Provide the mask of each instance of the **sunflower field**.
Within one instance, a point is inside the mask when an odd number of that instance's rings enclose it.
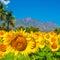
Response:
[[[57,34],[54,32],[53,31],[51,32],[45,33],[47,32],[39,32],[41,31],[35,32],[32,31],[29,33],[22,29],[20,30],[10,30],[9,32],[2,30],[0,30],[0,60],[60,60],[60,33],[58,34]]]
[[[11,29],[15,27],[15,21],[16,23],[15,18],[12,14],[12,11],[4,10],[8,7],[5,7],[3,3],[0,1],[0,23],[3,23],[1,24],[3,25],[0,24],[0,60],[60,60],[60,29],[56,29],[53,33],[53,31],[49,32],[41,32],[38,27],[37,29],[33,27],[32,27],[28,28],[30,27],[24,28],[22,27],[24,26],[22,26],[15,30],[13,30]]]

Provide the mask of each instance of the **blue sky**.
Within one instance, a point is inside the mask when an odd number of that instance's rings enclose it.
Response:
[[[11,0],[11,3],[8,5],[8,9],[13,11],[13,15],[15,15],[16,19],[23,18],[31,17],[32,18],[36,20],[41,20],[39,21],[46,22],[51,21],[55,23],[59,26],[60,26],[60,0]]]

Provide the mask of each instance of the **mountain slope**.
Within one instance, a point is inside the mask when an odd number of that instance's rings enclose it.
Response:
[[[23,19],[18,19],[16,25],[16,27],[21,26],[27,27],[31,26],[35,27],[40,28],[41,31],[49,31],[54,29],[58,26],[54,23],[52,22],[43,22],[36,20],[35,20],[31,18],[25,18]]]

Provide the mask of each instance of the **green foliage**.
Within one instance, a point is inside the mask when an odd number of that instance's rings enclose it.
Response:
[[[60,52],[51,52],[49,48],[48,47],[44,47],[46,48],[40,49],[37,53],[31,54],[29,55],[31,60],[60,60]]]
[[[60,33],[60,28],[57,28],[53,31],[58,34]]]
[[[4,57],[6,58],[1,58],[0,60],[30,60],[29,56],[25,56],[21,54],[19,54],[16,56],[14,56],[14,53],[9,53],[9,54]]]
[[[5,10],[3,5],[0,1],[0,21],[4,21],[2,22],[2,26],[1,27],[8,30],[10,29],[10,26],[14,27],[15,25],[15,20],[14,16],[13,16],[11,11],[7,11],[6,8]]]
[[[3,5],[0,1],[0,20],[3,20],[4,14],[4,10]]]
[[[21,29],[25,30],[26,29],[22,26],[20,26],[14,29],[18,30],[22,30]]]
[[[34,27],[30,26],[32,27],[25,27],[21,26],[15,29],[18,30],[22,30],[20,29],[26,30],[26,32],[30,33],[31,31],[35,32],[40,31],[39,28]]]
[[[30,29],[30,31],[37,32],[35,31],[40,31],[39,28],[36,28],[32,26],[28,29]]]
[[[39,50],[38,52],[29,54],[28,56],[25,56],[19,53],[16,57],[13,52],[12,54],[11,52],[5,56],[5,57],[0,59],[1,60],[60,60],[60,52],[59,51],[57,52],[51,52],[49,48],[47,47],[44,48]]]

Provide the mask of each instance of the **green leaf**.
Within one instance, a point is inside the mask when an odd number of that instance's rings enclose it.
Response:
[[[30,57],[28,56],[24,57],[27,59],[25,60],[30,60]]]
[[[5,60],[14,60],[14,53],[11,53],[11,52],[7,55],[6,56],[4,59]]]
[[[56,52],[55,54],[59,56],[60,56],[60,52]]]
[[[50,52],[46,54],[46,57],[52,57],[53,55],[54,54]]]
[[[40,57],[44,57],[45,56],[45,52],[42,52],[38,53]]]
[[[46,57],[48,58],[45,60],[54,60],[50,57]]]
[[[44,47],[46,48],[41,49],[41,51],[46,52],[46,53],[50,51],[50,48],[48,47]]]
[[[17,60],[30,60],[29,56],[25,56],[21,54],[20,53],[17,57]]]

